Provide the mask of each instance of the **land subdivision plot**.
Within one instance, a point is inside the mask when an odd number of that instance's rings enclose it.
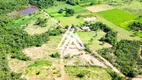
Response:
[[[112,9],[114,8],[108,5],[99,5],[97,6],[91,6],[87,7],[88,10],[92,12],[98,12],[108,10]]]
[[[35,19],[30,21],[27,25],[27,26],[24,27],[24,29],[27,33],[28,31],[28,34],[32,35],[37,34],[41,34],[49,30],[50,29],[52,29],[58,27],[58,24],[53,21],[53,19],[45,14],[43,13],[45,12],[42,12],[38,15],[36,16],[39,16]],[[46,19],[47,19],[46,23],[44,24],[47,26],[42,27],[39,25],[35,25],[37,21],[39,18]]]

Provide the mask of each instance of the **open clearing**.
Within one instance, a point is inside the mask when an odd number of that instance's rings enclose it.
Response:
[[[98,12],[108,10],[114,8],[108,5],[99,5],[97,6],[91,6],[87,7],[88,10],[92,12]]]
[[[88,44],[90,39],[93,38],[93,41],[88,45],[90,49],[94,50],[98,50],[103,48],[107,48],[111,47],[111,45],[107,43],[102,44],[102,42],[98,40],[101,38],[106,35],[105,34],[103,31],[99,30],[97,33],[97,36],[96,37],[92,37],[96,35],[95,34],[94,32],[77,32],[79,36],[83,42],[84,44]]]

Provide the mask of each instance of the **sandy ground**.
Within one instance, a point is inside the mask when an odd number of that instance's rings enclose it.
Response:
[[[89,18],[85,18],[82,20],[90,22],[91,21],[96,21],[98,19],[95,17],[87,17]]]
[[[99,5],[97,6],[93,6],[87,7],[88,10],[92,12],[98,12],[111,9],[114,8],[108,5]]]

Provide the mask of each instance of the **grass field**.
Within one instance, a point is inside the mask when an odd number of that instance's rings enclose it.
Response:
[[[121,26],[118,26],[111,22],[99,16],[98,17],[98,21],[103,22],[105,24],[113,30],[117,32],[118,32],[118,41],[123,40],[121,39],[134,40],[139,40],[141,39],[137,36],[133,37],[132,36],[130,36],[134,34],[125,29],[120,27]]]
[[[107,73],[107,71],[101,68],[95,67],[88,67],[90,68],[86,67],[65,67],[65,70],[69,76],[70,76],[71,80],[111,80],[111,76]],[[82,78],[76,77],[80,74],[83,74],[83,77]]]
[[[76,18],[77,15],[91,15],[91,12],[90,12],[85,8],[78,5],[76,6],[72,6],[63,2],[57,2],[56,5],[47,9],[44,10],[56,19],[60,21],[63,26],[70,25],[70,24],[79,25],[84,22],[83,19]],[[60,14],[57,12],[61,9],[66,9],[64,8],[69,8],[74,10],[75,13],[74,16],[69,17],[65,17],[65,13]]]
[[[133,21],[136,17],[135,15],[129,13],[119,9],[115,8],[115,9],[104,11],[96,13],[100,16],[113,23],[126,29],[129,29],[127,27],[129,23],[129,22]]]
[[[89,48],[93,50],[98,50],[103,48],[107,48],[111,47],[111,45],[107,43],[106,43],[102,45],[102,44],[103,43],[98,40],[103,37],[104,35],[105,37],[105,33],[102,31],[98,31],[97,34],[99,34],[95,37],[92,37],[96,35],[95,34],[94,32],[77,32],[79,36],[84,43],[84,44],[88,44],[90,39],[93,38],[93,41],[89,44]]]

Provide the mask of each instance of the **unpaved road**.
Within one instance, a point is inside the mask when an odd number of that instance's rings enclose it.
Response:
[[[97,57],[98,57],[102,60],[103,60],[106,65],[110,67],[113,71],[119,74],[124,77],[126,77],[116,68],[108,61],[104,58],[98,54],[96,53],[98,52],[93,51]]]

